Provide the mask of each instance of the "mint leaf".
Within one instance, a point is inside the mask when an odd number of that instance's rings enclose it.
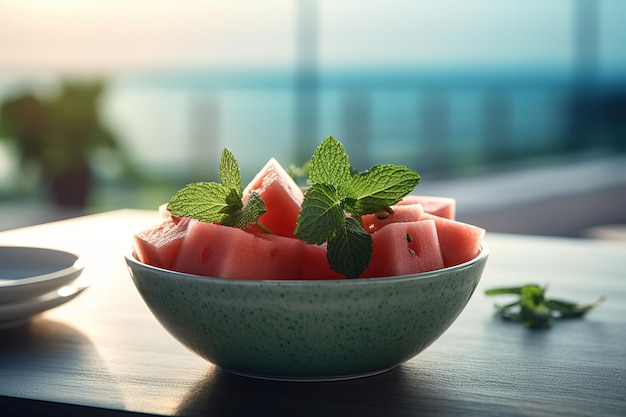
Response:
[[[221,221],[223,224],[223,219],[224,217],[236,215],[242,211],[243,205],[241,194],[235,189],[230,189],[230,190],[225,199],[225,206],[219,211],[224,214],[224,215]]]
[[[351,177],[350,186],[357,200],[356,207],[360,215],[373,213],[385,207],[393,205],[400,201],[403,197],[412,191],[418,184],[420,180],[419,174],[409,168],[401,166],[386,164],[388,165],[377,165],[365,172],[355,175]]]
[[[486,295],[519,295],[519,300],[502,306],[498,305],[494,306],[503,318],[522,322],[525,327],[534,329],[548,327],[552,322],[554,318],[580,318],[596,307],[604,301],[604,296],[587,305],[582,305],[572,302],[559,299],[550,299],[545,296],[546,288],[535,284],[530,284],[519,287],[510,287],[489,289],[485,291]]]
[[[213,182],[196,182],[188,185],[175,193],[168,204],[167,209],[171,212],[173,216],[193,218],[205,222],[219,222],[223,216],[223,211],[227,204],[226,200],[229,193],[229,190],[221,185]]]
[[[257,220],[266,212],[265,204],[257,192],[251,194],[244,205],[243,200],[243,193],[240,170],[237,160],[229,150],[225,149],[222,153],[219,168],[219,173],[222,184],[211,182],[201,182],[190,184],[177,192],[169,202],[167,208],[174,216],[191,218],[201,221],[212,223],[220,223],[224,225],[244,229],[256,222],[266,233],[272,233]]]
[[[230,189],[235,190],[241,195],[243,190],[239,165],[235,157],[228,149],[224,149],[221,156],[219,167],[219,172],[220,180],[223,186]],[[239,200],[241,200],[240,196]]]
[[[372,239],[370,234],[365,231],[359,221],[346,215],[337,191],[333,186],[326,184],[313,184],[306,192],[294,235],[310,244],[321,244],[327,241],[327,258],[332,269],[350,278],[357,278],[368,266],[372,251]]]
[[[235,210],[229,210],[224,216],[221,221],[222,225],[236,227],[242,229],[246,229],[252,224],[256,223],[261,216],[266,212],[266,208],[262,199],[257,192],[253,192],[249,197],[245,204]],[[233,209],[237,207],[236,205],[231,205]],[[238,203],[242,203],[240,199]]]
[[[579,304],[558,299],[549,299],[545,301],[545,304],[559,315],[559,317],[566,318],[578,318],[584,316],[588,312],[602,303],[605,299],[605,297],[601,297],[588,304],[584,305]]]
[[[538,286],[532,285],[526,285],[521,288],[520,297],[520,318],[526,327],[533,328],[539,328],[546,327],[552,322],[552,314],[550,308],[547,307],[544,302],[544,289]]]
[[[517,294],[517,295],[521,294],[522,287],[507,287],[505,288],[495,288],[486,290],[485,293],[487,295],[491,295],[510,294]]]
[[[331,185],[339,189],[342,185],[350,180],[351,168],[348,156],[342,144],[330,136],[318,146],[312,157],[309,167],[309,178],[312,184],[321,183]]]
[[[294,235],[308,243],[315,244],[320,244],[326,242],[330,237],[334,236],[339,229],[343,227],[346,217],[336,190],[332,185],[324,184],[314,184],[306,191],[304,200],[301,207]]]
[[[370,234],[366,232],[358,221],[350,217],[346,217],[342,228],[340,228],[334,236],[328,240],[327,253],[328,260],[333,270],[344,275],[348,278],[358,278],[364,270],[368,267],[372,252],[372,238]]]

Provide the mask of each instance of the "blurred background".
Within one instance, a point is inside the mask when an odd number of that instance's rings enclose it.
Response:
[[[217,164],[223,147],[230,148],[240,163],[245,184],[272,155],[284,165],[303,165],[320,142],[330,134],[344,143],[355,167],[362,170],[376,163],[405,164],[422,174],[417,193],[457,197],[457,218],[483,226],[489,231],[566,236],[619,236],[626,217],[626,2],[620,0],[555,0],[548,2],[521,0],[370,0],[162,1],[138,0],[2,0],[0,10],[0,230],[117,208],[156,208],[189,181],[217,180]]]

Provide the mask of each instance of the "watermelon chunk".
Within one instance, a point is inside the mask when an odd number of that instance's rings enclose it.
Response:
[[[169,216],[163,219],[161,223],[151,228],[145,230],[139,233],[134,236],[135,250],[135,254],[140,261],[153,266],[166,269],[171,269],[178,254],[187,231],[189,220],[188,218],[174,217]]]
[[[346,277],[332,270],[327,259],[326,245],[321,245],[305,244],[304,255],[301,261],[301,268],[299,276],[299,279],[308,280],[346,279]]]
[[[252,233],[240,229],[192,220],[173,267],[176,271],[206,276],[236,279],[255,279],[262,280],[295,279],[299,277],[305,244],[300,240],[276,235]]]
[[[485,234],[485,230],[477,226],[450,219],[444,218],[428,213],[424,213],[421,221],[435,221],[445,267],[457,265],[468,261],[477,256],[480,250],[480,246]]]
[[[401,222],[388,224],[372,235],[373,245],[373,250],[370,264],[361,276],[362,278],[393,276],[419,273],[443,268],[444,265],[435,220],[421,220],[414,222]]]
[[[173,265],[172,269],[176,271],[213,277],[220,276],[221,267],[223,259],[231,249],[235,249],[231,243],[231,236],[228,229],[239,230],[209,223],[205,223],[197,220],[191,220],[188,229],[187,233],[182,243],[178,256]]]
[[[251,193],[256,191],[264,201],[267,211],[258,220],[275,234],[281,236],[293,237],[297,220],[304,197],[302,190],[279,163],[272,157],[246,187],[243,191],[243,203],[247,201]]]
[[[404,205],[396,205],[389,208],[392,210],[372,214],[364,215],[361,218],[364,229],[370,233],[376,232],[386,225],[398,222],[407,222],[418,221],[424,213],[424,210],[421,204],[406,204]]]
[[[406,195],[401,201],[396,204],[398,205],[421,204],[425,212],[430,213],[445,218],[454,220],[456,215],[456,202],[455,198],[434,196],[414,195]]]
[[[305,243],[301,240],[268,234],[253,234],[244,232],[244,236],[238,241],[235,251],[231,251],[224,260],[220,276],[229,278],[246,279],[273,280],[297,279],[300,274],[302,254],[304,250]],[[252,261],[242,262],[243,256]]]

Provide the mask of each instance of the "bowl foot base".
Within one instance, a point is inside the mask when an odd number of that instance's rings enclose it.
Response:
[[[387,372],[397,367],[399,365],[395,365],[388,368],[361,373],[342,375],[302,376],[304,377],[293,376],[269,375],[249,373],[226,369],[224,370],[232,374],[244,377],[264,380],[288,382],[327,382],[347,380],[363,378],[374,376]]]

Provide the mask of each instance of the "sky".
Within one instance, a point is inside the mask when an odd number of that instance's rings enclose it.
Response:
[[[172,0],[0,0],[0,72],[46,71],[61,72],[122,72],[163,69],[255,67],[260,68],[283,68],[296,64],[298,2],[291,0],[234,0],[230,1]],[[536,0],[369,0],[304,0],[318,7],[318,63],[324,68],[393,66],[438,67],[568,67],[573,61],[573,21],[575,0],[552,0],[548,2]],[[626,36],[626,2],[622,0],[600,0],[600,60],[603,67],[626,69],[626,51],[622,41]]]

